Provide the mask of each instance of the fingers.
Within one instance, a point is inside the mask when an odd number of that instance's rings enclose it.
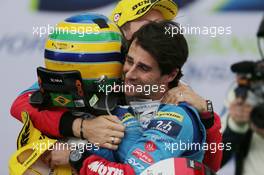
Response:
[[[178,86],[183,86],[181,85],[188,86],[189,87],[188,83],[182,80],[180,80],[178,84]]]
[[[117,145],[121,143],[122,140],[119,138],[115,137],[114,142],[114,144],[118,144]]]
[[[235,122],[239,124],[243,124],[248,123],[250,119],[250,115],[251,109],[252,107],[244,102],[243,100],[242,103],[238,103],[241,101],[239,99],[235,99],[230,105],[229,112],[230,116]]]
[[[109,131],[108,135],[114,137],[122,139],[124,136],[124,132],[121,132],[112,130],[110,131]]]
[[[77,171],[76,169],[75,171],[75,169],[71,167],[72,173],[72,175],[79,175]]]
[[[171,91],[168,91],[165,95],[162,100],[162,103],[169,104],[176,104],[177,105],[178,104],[178,100],[177,93],[173,91],[169,90]]]
[[[112,143],[105,143],[99,146],[102,146],[100,147],[106,148],[112,150],[117,150],[118,149],[118,145],[110,144]]]
[[[47,165],[50,166],[51,162],[51,151],[47,151],[41,156],[41,160]]]
[[[55,169],[56,165],[55,166],[54,161],[51,161],[50,166],[51,169]]]
[[[161,100],[161,103],[167,104],[167,99],[168,97],[166,93]]]
[[[121,133],[119,132],[124,133],[125,131],[125,126],[120,124],[115,124],[113,123],[109,125],[108,128],[108,129]]]
[[[106,116],[102,116],[109,120],[113,122],[118,124],[122,124],[122,123],[118,118],[117,116],[111,115],[113,116],[108,115],[104,115]]]
[[[171,96],[167,98],[167,103],[172,104],[178,105],[179,101],[180,103],[179,97],[173,96]]]
[[[117,116],[111,116],[107,115],[103,117],[105,117],[105,118],[112,122],[113,122],[115,123],[111,123],[111,124],[108,128],[113,130],[123,132],[125,131],[125,127],[122,123],[118,118]]]
[[[121,143],[121,139],[113,136],[112,136],[110,137],[109,138],[108,143],[115,145],[119,145],[117,144]]]
[[[186,84],[181,81],[180,83],[179,81],[177,88],[179,89],[180,88],[184,88],[182,87],[188,86]]]
[[[102,116],[105,118],[110,121],[111,121],[109,124],[108,128],[112,130],[123,132],[125,131],[125,127],[122,123],[118,118],[119,117],[115,116],[105,115],[106,116]]]
[[[55,151],[51,151],[51,160],[50,167],[53,168],[57,165],[60,163],[56,161],[58,160],[55,159],[56,154]]]
[[[112,150],[117,150],[118,148],[118,144],[120,144],[122,140],[119,138],[113,136],[109,136],[111,137],[108,137],[108,141],[107,142],[100,145],[100,147],[106,148]]]
[[[69,163],[69,160],[70,150],[55,150],[51,151],[51,162],[50,167],[53,168],[56,166],[65,165]]]
[[[188,98],[189,100],[187,101],[191,101],[190,97],[189,97],[192,93],[193,92],[191,88],[186,84],[182,82],[178,84],[180,85],[179,86],[171,89],[166,93],[162,100],[163,103],[171,104],[175,104],[177,105],[181,102],[185,102]]]

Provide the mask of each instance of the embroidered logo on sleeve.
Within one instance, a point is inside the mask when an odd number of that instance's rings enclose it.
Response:
[[[158,117],[162,117],[175,119],[180,122],[182,122],[184,118],[183,116],[178,113],[174,112],[159,112],[157,113]]]
[[[182,128],[182,126],[177,123],[173,121],[167,120],[152,120],[148,126],[148,129],[152,129],[157,130],[171,137],[176,138],[180,132]]]
[[[150,152],[154,152],[157,148],[157,146],[155,145],[156,144],[151,141],[147,141],[144,146],[146,151]]]
[[[145,163],[149,164],[153,164],[154,162],[154,160],[147,152],[143,151],[142,150],[137,148],[138,149],[135,149],[132,153],[134,156]]]

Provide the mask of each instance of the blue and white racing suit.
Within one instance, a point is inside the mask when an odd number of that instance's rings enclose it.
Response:
[[[183,103],[178,106],[165,104],[161,104],[155,117],[149,121],[146,129],[143,129],[138,121],[134,116],[132,107],[118,107],[114,112],[123,123],[126,126],[125,135],[117,151],[115,152],[105,149],[100,149],[92,153],[94,153],[107,159],[107,160],[129,164],[134,170],[136,174],[140,174],[144,170],[151,165],[161,160],[174,157],[184,157],[201,162],[203,159],[204,151],[202,147],[205,142],[206,138],[205,139],[206,132],[204,127],[200,120],[198,113],[195,109],[185,103]]]

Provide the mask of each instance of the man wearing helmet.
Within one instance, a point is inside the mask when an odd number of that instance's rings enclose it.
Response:
[[[126,174],[139,174],[146,168],[152,164],[166,158],[184,156],[202,162],[204,150],[190,148],[186,150],[176,149],[171,150],[170,145],[180,143],[196,143],[202,145],[205,140],[205,131],[201,122],[195,109],[186,104],[180,104],[178,107],[173,105],[161,105],[158,110],[154,115],[155,118],[150,118],[148,123],[143,133],[138,128],[138,123],[133,116],[134,113],[125,108],[121,108],[115,113],[122,122],[127,125],[125,138],[122,142],[116,156],[119,161],[129,164],[119,164],[111,163],[104,159],[98,156],[90,156],[83,162],[83,155],[81,155],[79,160],[74,159],[75,155],[70,156],[70,162],[72,166],[79,170],[84,162],[84,164],[81,174],[89,174],[98,172],[96,163],[108,167],[113,172],[118,172]],[[188,47],[186,41],[183,36],[179,34],[172,37],[164,34],[164,27],[178,26],[172,22],[163,22],[155,23],[153,22],[136,32],[129,50],[123,70],[125,74],[125,85],[139,86],[152,85],[164,86],[165,91],[152,92],[148,95],[135,91],[126,93],[126,95],[143,99],[159,100],[169,88],[177,86],[181,75],[181,69],[188,56]],[[80,16],[69,18],[64,22],[59,24],[58,28],[65,28],[71,25],[76,26],[93,23],[100,27],[102,31],[98,35],[88,34],[83,38],[78,38],[76,34],[65,34],[57,33],[51,34],[46,46],[47,48],[45,52],[46,67],[53,70],[79,70],[83,78],[84,83],[88,84],[102,73],[94,71],[87,73],[85,71],[91,71],[96,63],[100,62],[103,67],[101,60],[105,60],[103,64],[110,64],[119,65],[118,58],[113,62],[114,57],[107,58],[107,54],[98,53],[98,51],[93,54],[84,53],[79,45],[81,39],[83,44],[90,44],[99,39],[103,43],[105,38],[109,43],[122,39],[117,36],[117,31],[112,33],[108,30],[112,26],[102,17],[90,15],[80,15]],[[77,116],[71,115],[67,111],[63,120],[68,120],[72,117],[76,121],[79,129],[76,136],[79,137],[83,135],[82,126],[83,122],[88,121],[85,119],[81,119]],[[27,110],[30,115],[36,115],[36,110],[43,110],[37,113],[48,112],[42,109],[42,105],[39,109],[32,109],[26,104],[22,104],[23,110]],[[40,76],[39,82],[40,86],[40,92],[45,91],[45,85],[41,86],[44,81]],[[60,78],[51,81],[54,88],[56,83],[61,84]],[[17,106],[13,106],[13,114],[17,115]],[[81,66],[91,66],[82,71]],[[118,74],[111,74],[104,72],[109,76],[118,76]],[[108,155],[98,154],[110,159]],[[49,127],[54,126],[54,123],[49,123]],[[54,101],[55,101],[59,96],[55,96]],[[85,49],[92,49],[87,47],[82,47]],[[107,38],[106,34],[111,34]],[[76,153],[74,150],[71,155]],[[146,146],[151,144],[152,147]],[[87,153],[84,158],[88,157]],[[78,55],[81,51],[82,55]],[[33,99],[34,95],[30,97]]]
[[[90,121],[86,121],[83,123],[84,135],[85,138],[89,138],[89,141],[94,142],[99,142],[103,146],[107,148],[117,149],[117,144],[119,144],[123,135],[124,128],[117,119],[113,115],[112,117],[106,116],[102,116],[97,118]],[[64,109],[60,109],[57,111],[52,111],[49,115],[49,111],[41,111],[41,116],[47,116],[41,118],[36,115],[38,112],[36,111],[32,113],[33,119],[33,123],[35,119],[36,126],[45,133],[51,135],[58,136],[76,136],[80,137],[80,120],[76,120],[68,113]],[[154,5],[147,6],[144,8],[146,11],[137,16],[132,19],[130,19],[127,21],[136,22],[138,21],[133,19],[138,19],[142,22],[138,23],[141,26],[151,20],[163,19],[164,13],[159,8],[153,8],[157,5],[162,8],[162,3],[170,3],[171,8],[175,11],[173,14],[171,9],[170,11],[171,15],[167,18],[165,14],[166,19],[172,19],[177,13],[177,9],[175,4],[171,1],[163,2],[165,1],[157,1],[158,3],[155,0]],[[196,107],[202,112],[203,111],[199,109],[205,109],[203,104],[201,108],[200,103],[202,99],[184,85],[180,84],[181,90],[187,95],[183,96],[178,96],[178,101],[187,101]],[[209,165],[212,165],[212,169],[217,170],[217,161],[210,161],[212,157],[219,159],[220,153],[218,150],[217,156],[211,156],[208,162]],[[52,120],[56,123],[52,128],[42,124],[46,120]],[[29,94],[24,94],[19,97],[20,99],[13,106],[17,107],[18,102],[22,102],[20,100],[24,98],[26,103]],[[125,26],[123,26],[124,35],[129,39],[129,34],[131,38],[131,32],[125,32],[126,29],[130,29],[128,25]],[[100,131],[104,131],[104,133],[112,133],[109,135],[113,136],[113,137],[102,137],[100,142]],[[212,125],[214,126],[207,133],[207,135],[214,132],[218,132],[219,126]],[[107,125],[112,129],[97,129],[106,125],[102,123],[108,121]],[[20,115],[17,108],[16,109],[17,111],[12,110],[12,114],[18,118]],[[94,139],[94,132],[97,132],[98,138]],[[219,142],[219,134],[216,138],[208,136],[211,138],[217,139],[218,144]],[[118,21],[118,15],[114,15],[117,21]],[[188,96],[194,97],[196,98],[188,98]],[[112,139],[115,138],[114,145]],[[133,24],[132,27],[136,26],[136,24]],[[116,9],[120,8],[118,5]],[[27,108],[31,108],[28,105]],[[49,119],[46,117],[51,117]],[[214,118],[217,120],[217,117]],[[160,12],[162,12],[162,16]],[[120,19],[121,22],[121,16]]]

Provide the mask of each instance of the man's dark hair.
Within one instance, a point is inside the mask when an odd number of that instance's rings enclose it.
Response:
[[[174,22],[170,21],[161,21],[157,22],[153,21],[141,27],[137,32],[135,32],[130,43],[131,44],[135,40],[137,44],[141,46],[147,52],[154,57],[158,64],[162,75],[166,74],[170,74],[172,72],[176,69],[180,70],[179,71],[175,79],[169,84],[169,88],[177,86],[180,78],[183,76],[181,68],[187,60],[188,54],[188,46],[185,38],[180,32],[180,28],[178,24]],[[172,35],[172,31],[174,32]]]

